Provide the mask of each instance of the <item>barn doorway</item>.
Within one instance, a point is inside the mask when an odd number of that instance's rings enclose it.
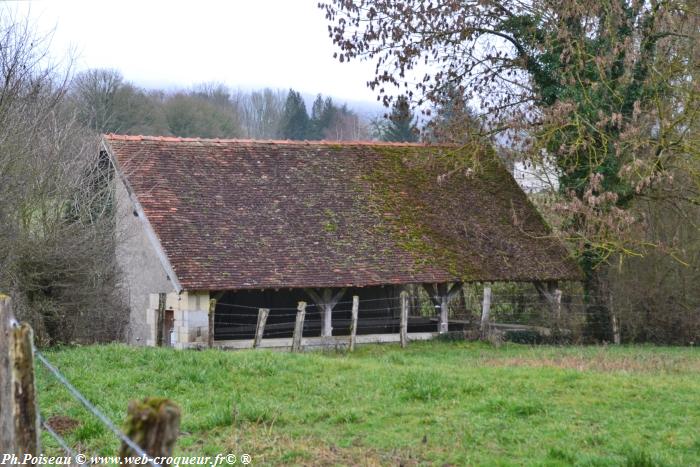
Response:
[[[165,311],[163,322],[163,340],[164,346],[169,347],[174,346],[174,311],[171,309]]]

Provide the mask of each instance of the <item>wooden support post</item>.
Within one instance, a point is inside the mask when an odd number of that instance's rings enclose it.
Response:
[[[400,330],[400,343],[402,348],[406,348],[408,341],[407,333],[408,317],[409,299],[407,291],[402,291],[400,295],[401,303]]]
[[[333,307],[327,303],[323,307],[322,332],[322,337],[330,338],[332,335],[332,311]]]
[[[354,351],[356,340],[356,336],[358,319],[359,303],[359,296],[354,295],[353,298],[351,320],[350,339],[350,343],[349,347],[350,351]]]
[[[305,289],[307,294],[312,298],[316,305],[322,312],[322,326],[321,337],[331,338],[332,334],[332,310],[345,293],[346,289],[344,288],[339,291],[334,295],[332,288],[324,288],[320,295],[314,289]]]
[[[165,459],[172,456],[175,443],[179,434],[180,424],[180,409],[171,400],[160,398],[147,398],[142,401],[133,401],[129,403],[126,424],[125,434],[132,440],[145,452],[153,458],[159,457]],[[126,465],[144,465],[138,454],[122,442],[119,453],[122,459],[133,456],[138,462]],[[161,467],[169,467],[169,463],[161,463]]]
[[[491,305],[491,286],[485,286],[484,291],[482,307],[481,328],[481,337],[486,338],[488,334],[489,330],[490,307]]]
[[[208,347],[211,348],[214,346],[215,328],[215,314],[217,299],[209,299],[208,322]]]
[[[554,321],[554,327],[553,331],[556,338],[559,339],[561,335],[561,309],[562,291],[558,288],[554,290],[553,297]]]
[[[159,300],[157,313],[156,326],[156,346],[160,347],[163,345],[164,335],[164,319],[166,303],[166,293],[159,293]]]
[[[292,344],[292,351],[297,352],[301,350],[301,343],[303,335],[303,331],[306,309],[306,302],[300,301],[298,304],[298,310],[296,318]]]
[[[264,330],[267,318],[270,310],[265,308],[260,308],[259,311],[256,329],[255,339],[254,340],[253,347],[255,348],[259,347],[261,341],[263,337]]]
[[[438,331],[440,335],[448,332],[448,323],[449,303],[449,299],[446,293],[440,297],[440,310],[439,327]]]
[[[40,452],[39,426],[34,375],[33,342],[33,333],[31,327],[25,323],[17,325],[12,312],[10,298],[0,294],[0,453],[10,455],[14,454],[20,458],[28,453],[36,457]]]
[[[463,285],[460,281],[451,285],[449,284],[423,284],[423,286],[428,293],[432,302],[435,306],[440,308],[440,312],[438,322],[438,333],[441,334],[447,333],[449,329],[449,302],[462,291]]]

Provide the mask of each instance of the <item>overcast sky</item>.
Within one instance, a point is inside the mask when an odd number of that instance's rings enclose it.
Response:
[[[236,0],[158,1],[150,0],[88,1],[46,0],[13,4],[21,11],[29,10],[33,21],[41,31],[53,31],[52,49],[54,56],[64,56],[71,46],[77,53],[77,69],[104,67],[120,69],[126,79],[147,87],[184,87],[203,82],[221,82],[235,88],[292,88],[307,93],[321,93],[344,99],[374,102],[377,96],[364,85],[373,75],[373,65],[367,62],[341,63],[332,58],[334,47],[327,33],[327,22],[322,11],[316,7],[317,0]]]

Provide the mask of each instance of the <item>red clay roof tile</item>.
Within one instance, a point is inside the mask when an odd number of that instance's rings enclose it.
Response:
[[[122,175],[127,179],[155,231],[184,290],[225,290],[258,288],[356,286],[426,282],[578,279],[581,273],[562,245],[555,239],[505,168],[491,156],[480,154],[474,170],[455,170],[455,165],[470,160],[473,149],[395,143],[210,140],[191,138],[108,135],[103,138]],[[452,173],[439,183],[438,174]]]

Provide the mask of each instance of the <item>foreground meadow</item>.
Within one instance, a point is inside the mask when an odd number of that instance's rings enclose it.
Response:
[[[412,343],[406,350],[393,345],[360,347],[355,353],[321,352],[298,354],[264,351],[181,351],[113,345],[64,348],[44,353],[92,401],[117,422],[123,421],[128,401],[149,396],[164,396],[173,399],[182,409],[181,435],[175,453],[212,456],[218,453],[249,453],[255,464],[356,465],[631,465],[700,465],[700,351],[692,348],[626,347],[532,347],[510,344],[495,348],[485,344],[461,342]],[[40,410],[72,444],[89,453],[114,454],[118,445],[115,437],[81,407],[44,369],[38,369]],[[60,452],[56,444],[45,435],[46,452]]]

